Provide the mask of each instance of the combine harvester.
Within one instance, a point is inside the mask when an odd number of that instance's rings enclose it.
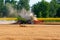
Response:
[[[26,19],[26,23],[25,24],[60,24],[60,19],[60,18],[37,18],[35,14],[31,12],[27,11],[23,8],[21,12],[20,14],[19,12],[19,16],[21,16],[21,17]],[[22,20],[18,20],[17,23],[20,23],[24,24],[23,21]],[[59,21],[59,22],[55,22],[55,21]],[[46,21],[47,21],[47,22],[46,23]],[[49,22],[50,21],[52,22]]]
[[[0,24],[59,24],[60,25],[60,18],[38,18],[36,17],[37,16],[32,13],[32,12],[26,11],[25,9],[22,9],[22,11],[21,12],[20,11],[18,16],[20,16],[26,20],[25,22],[23,20],[17,20],[18,18],[0,18]],[[53,21],[59,21],[59,22],[53,22]],[[50,21],[52,20],[52,22],[49,22]],[[45,22],[45,21],[48,21],[48,22]],[[48,20],[50,20],[48,21]]]

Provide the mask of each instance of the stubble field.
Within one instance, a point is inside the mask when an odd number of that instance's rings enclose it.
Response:
[[[19,25],[0,25],[0,40],[60,40],[60,25],[23,25],[25,26]]]

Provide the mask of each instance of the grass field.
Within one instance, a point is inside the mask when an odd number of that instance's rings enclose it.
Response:
[[[0,40],[60,40],[60,25],[24,25],[24,27],[21,25],[0,25]]]

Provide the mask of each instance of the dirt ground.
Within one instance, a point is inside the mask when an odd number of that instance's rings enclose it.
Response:
[[[24,25],[24,27],[21,25],[0,25],[0,40],[60,40],[60,25]]]

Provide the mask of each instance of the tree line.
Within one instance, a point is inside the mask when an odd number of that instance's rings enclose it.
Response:
[[[51,18],[52,17],[52,18],[60,17],[60,2],[55,0],[51,0],[51,2],[47,2],[47,1],[43,0],[35,4],[31,7],[31,10],[38,18]],[[27,11],[30,10],[30,5],[29,5],[29,2],[30,0],[19,0],[19,1],[16,1],[16,0],[0,0],[0,17],[5,17],[5,16],[8,17],[9,16],[9,8],[8,8],[9,4],[10,4],[14,10],[17,10],[17,12],[22,10],[24,7]],[[10,16],[12,16],[15,17],[13,16],[16,12],[13,15]],[[7,4],[8,4],[8,5]],[[11,8],[11,7],[10,8]],[[12,9],[11,9],[12,10]]]
[[[14,14],[16,14],[15,9],[18,13],[19,10],[20,12],[22,8],[23,8],[27,10],[31,9],[30,8],[29,4],[29,0],[18,0],[20,1],[12,0],[0,0],[0,17],[12,17],[10,16],[15,17]],[[14,12],[13,13],[13,11],[14,11]],[[9,13],[10,13],[10,14],[9,15]],[[11,14],[13,15],[10,15]]]
[[[40,18],[53,18],[60,17],[60,1],[58,0],[59,1],[55,0],[51,0],[51,2],[46,2],[45,0],[41,0],[43,1],[37,3],[32,6],[32,12],[34,12],[37,16],[38,18],[42,17]]]

